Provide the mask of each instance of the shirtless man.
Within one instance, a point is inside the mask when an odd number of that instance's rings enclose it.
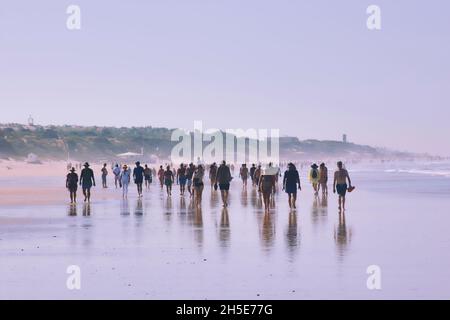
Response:
[[[318,190],[319,192],[321,188],[322,190],[322,194],[323,196],[327,196],[328,194],[328,189],[327,185],[328,179],[328,170],[324,163],[321,163],[319,169],[319,183]]]
[[[343,168],[343,164],[340,160],[337,164],[338,169],[334,174],[333,193],[337,192],[339,196],[338,203],[340,212],[341,210],[345,211],[345,196],[348,188],[351,188],[351,181],[347,170]],[[348,187],[347,184],[347,179],[348,181]]]
[[[164,174],[165,170],[164,170],[162,165],[161,165],[158,172],[158,176],[160,183],[161,189],[163,189],[164,183]]]

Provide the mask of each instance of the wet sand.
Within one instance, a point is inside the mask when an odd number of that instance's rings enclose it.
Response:
[[[233,180],[229,209],[223,210],[218,192],[211,192],[209,186],[205,187],[202,211],[192,207],[188,196],[180,197],[176,185],[171,199],[154,183],[142,201],[138,200],[133,187],[128,201],[121,200],[118,190],[96,188],[93,193],[93,204],[70,206],[66,193],[59,191],[57,196],[34,195],[33,199],[44,198],[44,202],[0,202],[0,299],[293,299],[391,299],[448,298],[450,294],[450,215],[450,198],[446,195],[398,190],[388,183],[398,177],[387,173],[383,184],[373,182],[378,173],[355,172],[352,176],[358,189],[348,197],[348,205],[345,217],[338,214],[336,196],[331,193],[327,199],[315,198],[305,177],[296,212],[290,212],[285,193],[280,191],[276,196],[276,205],[268,215],[263,212],[260,199],[251,185],[245,192],[237,179]],[[371,265],[380,265],[382,273],[382,290],[368,290],[366,268]],[[81,266],[81,290],[70,291],[66,287],[68,265]],[[58,188],[61,178],[49,177],[49,189]],[[416,177],[409,185],[422,186],[422,177]],[[449,184],[448,179],[435,177],[435,183]],[[17,181],[16,191],[22,188],[22,181]]]

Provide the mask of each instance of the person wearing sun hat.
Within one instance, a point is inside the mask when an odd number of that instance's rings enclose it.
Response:
[[[90,202],[91,194],[91,188],[96,186],[95,180],[94,173],[90,166],[88,162],[84,163],[84,168],[81,172],[80,179],[80,184],[82,187],[84,196],[85,196],[84,202]]]
[[[318,168],[319,168],[317,164],[315,162],[312,166],[311,164],[311,169],[309,173],[309,179],[312,185],[314,190],[314,193],[317,197],[318,193],[318,187],[320,176]]]
[[[131,181],[131,171],[126,164],[124,166],[123,164],[123,169],[120,175],[120,184],[122,188],[123,192],[123,198],[127,200],[128,194],[129,185]]]
[[[66,179],[66,187],[69,191],[70,195],[71,203],[76,203],[76,197],[78,185],[78,179],[79,181],[78,174],[74,171],[76,171],[74,167],[72,167]]]

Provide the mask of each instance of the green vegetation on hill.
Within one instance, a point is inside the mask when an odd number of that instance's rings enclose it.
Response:
[[[168,157],[173,147],[177,142],[171,142],[171,134],[173,130],[165,128],[141,127],[124,128],[104,127],[58,126],[29,126],[17,124],[0,125],[0,158],[23,158],[32,153],[43,159],[66,159],[69,155],[72,160],[92,160],[109,158],[121,153],[130,152],[140,152],[142,147],[146,155],[153,154],[163,158]],[[358,158],[404,157],[411,156],[411,154],[386,151],[368,146],[332,141],[307,140],[301,141],[294,137],[281,137],[280,142],[280,153],[282,158],[305,158],[315,156],[323,156],[328,157],[341,156]]]

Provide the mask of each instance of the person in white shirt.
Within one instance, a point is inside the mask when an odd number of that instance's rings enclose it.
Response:
[[[122,187],[123,193],[123,198],[126,199],[128,198],[128,192],[129,186],[131,179],[131,171],[126,164],[125,166],[124,164],[123,169],[120,175],[120,182]]]

